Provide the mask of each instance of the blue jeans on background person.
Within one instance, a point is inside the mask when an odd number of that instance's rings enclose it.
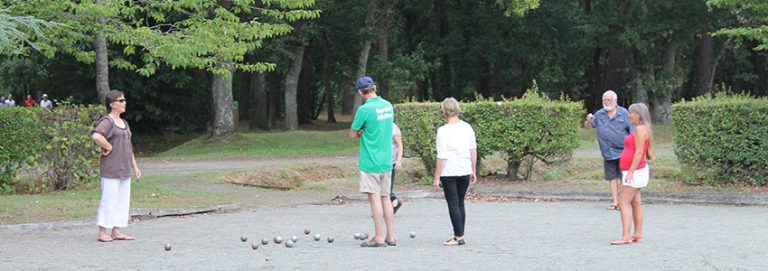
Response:
[[[469,185],[470,175],[466,175],[464,176],[444,176],[440,178],[447,203],[449,209],[449,213],[455,237],[464,237],[464,229],[466,217],[464,200]]]

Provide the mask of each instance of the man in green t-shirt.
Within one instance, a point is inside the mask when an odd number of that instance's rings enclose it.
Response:
[[[366,76],[357,80],[357,93],[363,98],[363,103],[356,112],[349,134],[351,138],[361,138],[360,147],[359,168],[361,173],[360,184],[360,192],[367,193],[372,212],[375,228],[375,237],[360,244],[363,247],[373,247],[396,246],[393,228],[394,220],[392,203],[389,199],[392,165],[391,161],[392,133],[392,128],[394,116],[394,111],[391,103],[376,95],[376,86],[370,77]],[[382,222],[386,223],[386,237],[383,228]]]

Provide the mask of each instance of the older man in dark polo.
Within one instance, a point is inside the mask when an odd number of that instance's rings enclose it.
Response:
[[[618,210],[618,196],[619,182],[622,177],[622,173],[619,167],[619,159],[624,148],[623,139],[635,129],[629,119],[629,114],[627,110],[617,104],[618,97],[614,91],[608,90],[602,95],[603,108],[597,111],[594,115],[590,113],[587,117],[585,122],[585,126],[597,129],[598,142],[604,162],[604,170],[605,180],[609,182],[610,192],[612,200],[612,204],[607,208],[610,210]]]

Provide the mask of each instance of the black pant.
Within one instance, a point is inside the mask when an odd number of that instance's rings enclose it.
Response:
[[[454,236],[459,237],[464,236],[464,230],[466,215],[465,210],[464,199],[469,185],[470,175],[464,176],[446,176],[440,178],[449,210],[450,218],[453,226]]]
[[[396,173],[395,164],[393,164],[393,168],[391,172],[390,192],[389,197],[390,195],[390,200],[393,201],[397,198],[393,190]]]

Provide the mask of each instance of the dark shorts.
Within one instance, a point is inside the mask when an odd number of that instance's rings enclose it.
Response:
[[[620,164],[619,159],[615,159],[617,160],[604,160],[604,169],[605,181],[609,181],[617,179],[622,179],[622,172],[621,172],[619,164]]]

